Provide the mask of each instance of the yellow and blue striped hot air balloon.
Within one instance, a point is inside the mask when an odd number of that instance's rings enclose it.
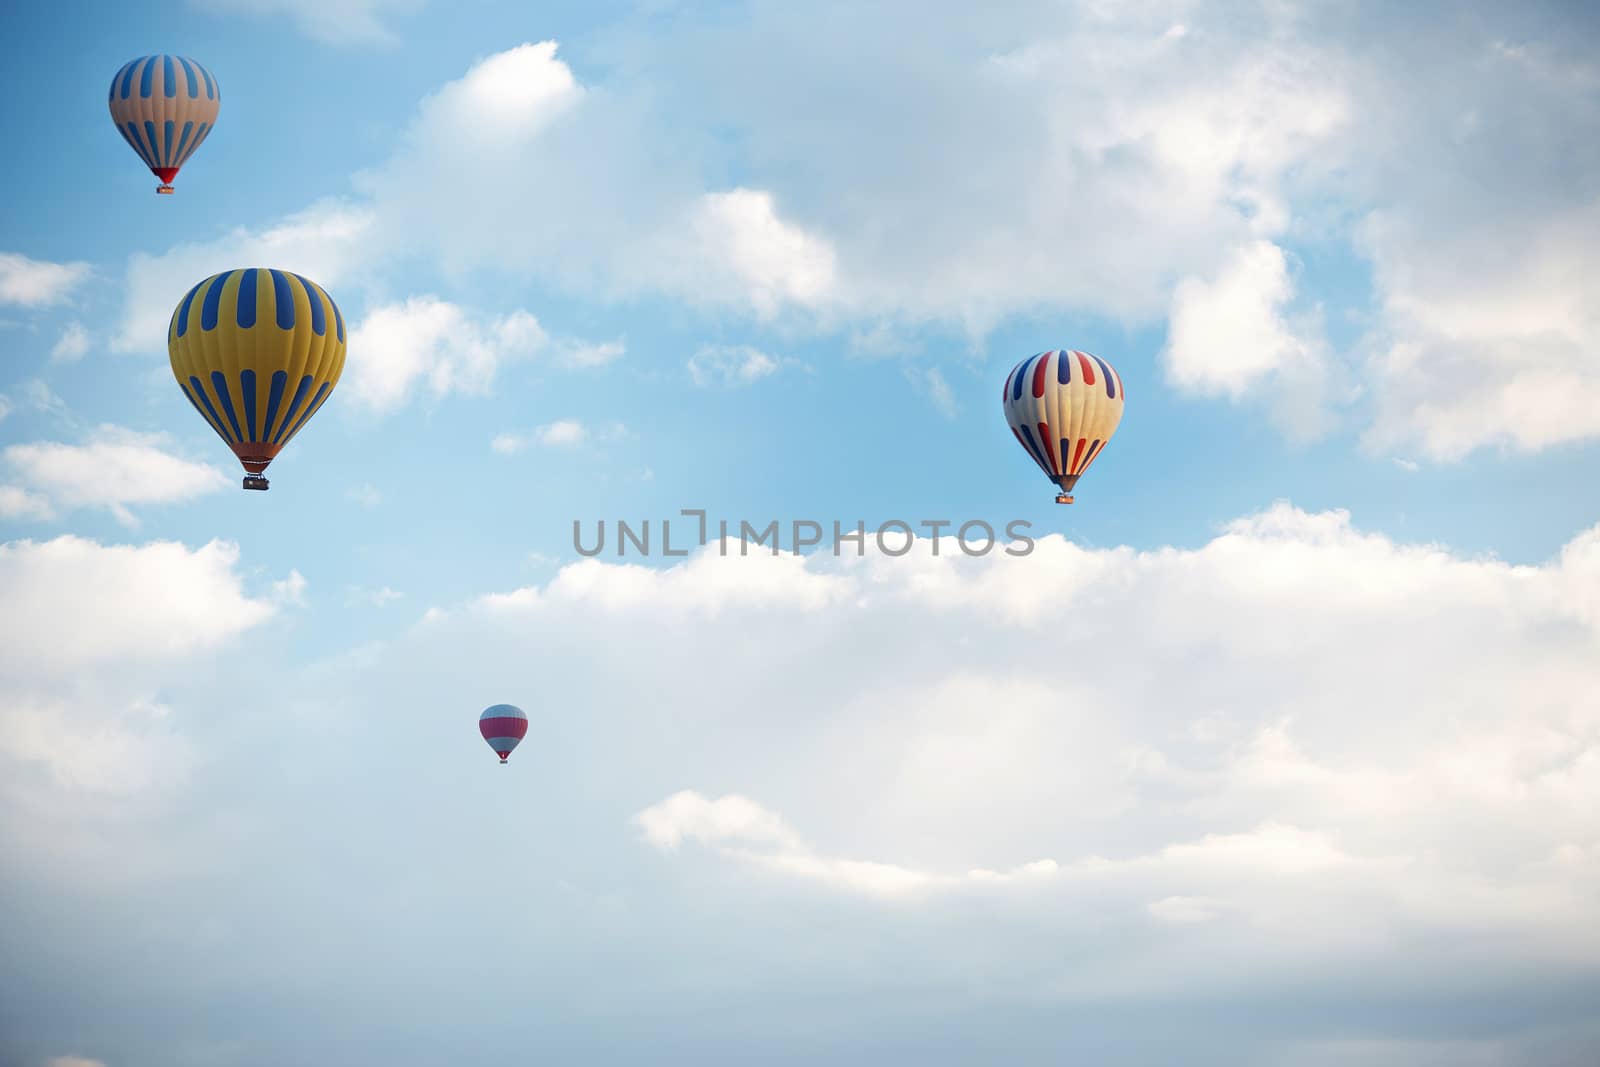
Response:
[[[196,61],[172,55],[155,55],[138,58],[124,65],[112,80],[109,96],[110,113],[119,132],[162,183],[156,191],[165,195],[175,192],[171,184],[178,171],[214,128],[220,104],[220,90],[214,77]]]
[[[1073,487],[1115,433],[1123,414],[1125,396],[1121,377],[1105,359],[1075,349],[1042,352],[1016,365],[1006,379],[1001,398],[1008,424],[1019,443],[1058,489],[1057,503],[1071,504]]]
[[[271,268],[246,268],[215,274],[192,288],[177,307],[169,327],[169,354],[172,371],[187,399],[234,452],[247,473],[243,488],[265,490],[269,485],[262,472],[323,404],[339,380],[346,356],[345,326],[339,309],[321,287],[296,274]]]

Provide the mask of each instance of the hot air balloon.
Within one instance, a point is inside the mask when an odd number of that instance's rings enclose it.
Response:
[[[1008,423],[1021,446],[1060,490],[1056,503],[1071,504],[1074,485],[1115,433],[1124,409],[1124,389],[1119,375],[1104,359],[1084,352],[1063,350],[1040,353],[1016,365],[1007,378],[1001,398]]]
[[[220,104],[220,91],[216,81],[206,69],[191,59],[169,55],[155,55],[138,58],[124,65],[112,80],[109,96],[110,113],[120,134],[161,181],[156,191],[160,194],[173,194],[172,182],[178,171],[214,128]]]
[[[480,732],[484,739],[498,755],[502,764],[506,763],[511,753],[525,736],[528,729],[528,716],[519,708],[506,704],[498,704],[489,707],[481,713],[479,721]]]
[[[320,408],[340,378],[346,356],[345,329],[340,310],[320,287],[295,273],[270,268],[246,268],[215,274],[192,288],[176,308],[169,327],[169,357],[172,370],[186,398],[233,451],[247,473],[244,489],[267,490],[269,481],[261,475],[281,450]]]

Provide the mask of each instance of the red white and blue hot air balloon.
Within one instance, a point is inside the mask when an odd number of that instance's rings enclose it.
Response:
[[[484,739],[498,755],[502,764],[506,763],[510,754],[525,736],[528,729],[528,717],[521,709],[509,704],[498,704],[488,708],[481,713],[479,722],[480,732]]]
[[[1075,484],[1112,438],[1124,413],[1124,389],[1119,373],[1103,358],[1075,350],[1059,350],[1040,353],[1017,364],[1007,376],[1002,394],[1005,417],[1018,442],[1049,479],[1060,489],[1056,502],[1070,505]]]

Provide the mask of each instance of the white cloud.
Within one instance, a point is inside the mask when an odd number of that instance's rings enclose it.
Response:
[[[142,434],[106,424],[95,431],[83,445],[50,442],[10,445],[1,454],[19,485],[12,488],[46,507],[64,510],[86,507],[106,507],[124,524],[137,524],[129,505],[172,503],[223,489],[231,483],[216,467],[182,458],[166,450],[167,438],[160,434]]]
[[[90,268],[88,264],[79,262],[59,263],[35,260],[17,253],[0,253],[0,303],[32,308],[43,307],[64,302],[75,288],[89,276]]]
[[[23,398],[34,410],[51,415],[63,415],[67,410],[64,401],[41,379],[32,379],[23,384],[22,389]]]
[[[66,327],[50,353],[51,362],[69,363],[78,361],[88,352],[90,341],[88,333],[81,323],[74,321]]]
[[[0,517],[11,519],[27,519],[48,520],[55,517],[55,512],[46,496],[11,485],[0,485]]]
[[[1209,395],[1238,397],[1271,384],[1278,421],[1302,436],[1324,428],[1329,381],[1363,382],[1374,447],[1420,446],[1431,458],[1454,459],[1496,443],[1530,451],[1600,433],[1591,352],[1600,333],[1583,282],[1595,273],[1597,202],[1580,179],[1594,162],[1571,153],[1572,133],[1600,122],[1589,62],[1559,39],[1526,45],[1510,11],[1447,19],[1428,34],[1348,24],[1330,28],[1316,13],[1274,3],[1235,17],[1170,6],[948,13],[906,36],[914,5],[890,2],[864,15],[841,3],[798,11],[762,7],[734,24],[688,18],[646,34],[618,28],[612,45],[626,60],[616,82],[584,86],[550,40],[491,55],[420,103],[403,145],[356,179],[356,205],[320,205],[258,235],[240,231],[213,251],[333,220],[348,239],[298,242],[338,260],[335,280],[359,257],[375,265],[426,259],[452,276],[488,268],[609,301],[654,292],[768,319],[795,316],[870,338],[925,324],[960,327],[979,338],[1005,319],[1046,310],[1078,310],[1135,324],[1173,314],[1168,366],[1175,382]],[[1284,249],[1338,247],[1354,238],[1373,263],[1379,318],[1361,346],[1370,370],[1328,367],[1316,314],[1294,314]],[[172,304],[203,272],[194,250],[134,260],[125,334],[154,349]],[[725,184],[724,132],[740,145],[740,184]],[[752,72],[750,40],[788,40]],[[832,18],[849,19],[851,40],[810,32]],[[188,257],[172,278],[145,269]],[[1517,144],[1518,168],[1503,166],[1505,145]]]
[[[110,347],[120,352],[165,353],[167,332],[173,313],[190,288],[214,273],[250,266],[264,266],[296,272],[325,288],[343,313],[349,311],[340,289],[372,250],[374,239],[382,233],[372,209],[327,199],[259,230],[237,227],[213,241],[175,245],[159,256],[137,251],[129,259],[122,322]]]
[[[1169,896],[1148,904],[1148,911],[1157,918],[1170,923],[1186,924],[1207,922],[1217,918],[1223,913],[1215,902],[1202,898],[1179,896]]]
[[[501,454],[514,454],[535,445],[560,448],[571,448],[591,441],[614,440],[627,435],[627,428],[622,423],[612,423],[599,428],[593,428],[576,419],[560,419],[536,428],[530,433],[503,433],[496,436],[491,443],[491,450]]]
[[[286,579],[272,583],[272,598],[276,603],[298,605],[304,603],[304,592],[308,583],[304,576],[297,570],[291,570]]]
[[[941,875],[888,864],[816,855],[777,814],[744,797],[730,794],[713,801],[693,791],[682,791],[638,813],[633,819],[654,847],[675,851],[686,837],[715,848],[730,856],[754,862],[780,872],[863,893],[892,896],[975,883],[990,885],[1055,874],[1057,868],[1052,860],[1035,861],[1005,873],[977,869],[960,876]]]
[[[346,606],[370,606],[382,608],[393,602],[406,597],[404,593],[387,586],[374,589],[355,586],[347,587]]]
[[[602,366],[615,361],[625,354],[625,344],[621,341],[594,343],[571,339],[565,339],[555,342],[553,348],[553,355],[556,361],[565,366],[575,368],[589,368]]]
[[[369,483],[364,483],[346,491],[346,497],[366,508],[372,508],[381,503],[382,497],[378,489]]]
[[[272,602],[247,596],[236,570],[238,547],[218,540],[193,550],[172,541],[137,545],[104,545],[71,535],[44,542],[23,541],[0,544],[0,597],[7,605],[0,629],[0,755],[48,769],[53,780],[63,787],[124,792],[179,782],[194,760],[194,749],[169,705],[155,696],[176,666],[196,655],[220,650],[274,614]],[[11,792],[7,805],[40,802]]]
[[[0,394],[0,421],[3,421],[11,412],[14,406],[11,400],[4,394]]]
[[[143,546],[103,545],[70,534],[43,542],[23,541],[0,544],[0,586],[11,609],[0,623],[0,671],[9,676],[35,674],[55,676],[115,664],[121,665],[217,648],[272,615],[272,604],[247,597],[234,570],[240,552],[232,543],[213,541],[193,551],[176,542],[154,542]]]
[[[668,850],[691,841],[778,874],[878,897],[1029,886],[1070,908],[1129,908],[1162,926],[1227,930],[1242,956],[1266,966],[1284,936],[1302,953],[1384,952],[1361,928],[1515,932],[1522,946],[1560,955],[1572,947],[1560,932],[1600,917],[1579,887],[1600,879],[1600,851],[1584,797],[1600,784],[1600,713],[1588,696],[1600,682],[1600,528],[1575,538],[1559,558],[1537,568],[1466,558],[1353,530],[1345,513],[1306,514],[1281,505],[1237,522],[1200,550],[1088,550],[1051,535],[1027,558],[912,555],[898,559],[701,554],[665,570],[588,560],[566,567],[546,586],[486,598],[478,608],[507,639],[498,656],[564,629],[562,657],[594,627],[612,642],[687,629],[716,649],[719,712],[671,699],[677,714],[756,738],[771,751],[731,742],[714,753],[658,752],[676,778],[699,773],[732,786],[722,794],[680,788],[638,816],[649,841]],[[713,668],[673,642],[649,683],[660,694]],[[1065,672],[1020,637],[1046,631],[1067,649],[1096,649]],[[839,657],[824,683],[805,680],[815,662]],[[847,651],[868,640],[878,671]],[[1305,908],[1317,910],[1321,932],[1300,929]]]
[[[585,440],[585,429],[579,421],[567,419],[554,422],[540,428],[536,432],[541,443],[553,446],[568,446],[577,444]]]
[[[1343,512],[1306,513],[1281,505],[1232,523],[1198,548],[1091,549],[1052,534],[1027,557],[717,555],[715,549],[660,566],[592,558],[564,567],[547,580],[422,616],[392,641],[345,651],[309,668],[254,640],[250,657],[195,656],[195,668],[141,655],[95,661],[108,677],[134,671],[174,691],[124,694],[121,728],[168,732],[214,765],[171,794],[171,817],[104,835],[105,809],[61,804],[66,785],[42,792],[25,809],[49,817],[9,822],[0,804],[2,843],[28,870],[111,893],[81,871],[126,881],[131,863],[149,882],[150,922],[187,915],[170,896],[198,882],[210,899],[237,894],[239,916],[257,916],[270,889],[253,876],[265,865],[304,863],[308,895],[393,863],[396,842],[317,822],[330,796],[352,803],[351,819],[382,813],[437,841],[443,860],[407,873],[412,896],[295,916],[296,951],[273,957],[278,932],[241,920],[229,937],[254,967],[372,972],[380,933],[422,900],[477,900],[483,856],[503,865],[534,925],[505,924],[466,908],[449,944],[494,938],[496,953],[540,950],[553,972],[622,952],[639,997],[676,1007],[710,987],[815,990],[879,1000],[906,991],[922,1000],[969,997],[974,974],[985,976],[985,1009],[1093,998],[1138,1016],[1220,998],[1237,1004],[1280,1003],[1284,973],[1307,976],[1295,998],[1316,998],[1349,1036],[1383,1036],[1383,1026],[1355,1009],[1372,1001],[1460,1006],[1464,974],[1472,997],[1539,996],[1600,965],[1593,942],[1573,935],[1600,922],[1600,527],[1574,536],[1558,556],[1536,566],[1466,556],[1353,528]],[[537,777],[540,795],[575,798],[523,851],[506,849],[500,773],[473,729],[473,712],[492,700],[520,702],[535,717],[539,744],[524,745],[509,769]],[[1260,1043],[1327,1038],[1310,1025],[1251,1031],[1209,1063],[1269,1062]],[[260,789],[246,768],[293,767],[295,790]],[[384,760],[361,759],[373,722],[386,723]],[[71,559],[62,575],[97,589],[107,584]],[[138,642],[183,629],[139,618]],[[61,686],[87,671],[75,661],[48,665]],[[114,586],[105,603],[140,605],[142,596]],[[226,662],[223,681],[204,680],[201,663]],[[440,786],[418,797],[410,765]],[[35,650],[0,642],[32,670]],[[692,520],[673,526],[678,545],[694,540]],[[135,714],[131,695],[172,710]],[[57,634],[38,635],[49,655],[63,655]],[[590,973],[613,996],[612,966]]]
[[[729,386],[747,385],[778,372],[780,365],[779,360],[758,349],[748,346],[704,346],[691,357],[687,365],[694,383],[699,386],[717,383]]]
[[[668,229],[659,238],[655,256],[638,262],[652,265],[650,281],[696,302],[728,302],[748,305],[762,318],[770,318],[787,306],[816,307],[831,297],[836,281],[836,253],[828,240],[780,216],[771,191],[738,187],[728,191],[707,193],[690,208],[685,225]]]
[[[350,349],[363,357],[349,362],[346,374],[347,387],[357,402],[376,412],[390,412],[404,405],[415,388],[424,385],[435,398],[454,392],[483,394],[490,389],[502,361],[530,356],[546,343],[546,335],[535,318],[523,310],[492,319],[479,319],[460,307],[428,295],[375,309],[351,331]]]
[[[1214,282],[1189,277],[1175,289],[1165,360],[1168,380],[1180,388],[1208,395],[1223,395],[1237,401],[1262,380],[1289,363],[1312,358],[1316,343],[1296,334],[1283,317],[1284,306],[1295,296],[1284,251],[1264,239],[1233,250]]]
[[[74,1055],[55,1057],[48,1061],[46,1067],[108,1067],[103,1061]]]
[[[400,150],[355,180],[375,215],[407,225],[378,224],[366,237],[392,253],[425,256],[451,273],[490,265],[606,298],[661,291],[700,305],[732,306],[767,320],[794,310],[829,321],[841,316],[943,321],[983,329],[1005,315],[1044,306],[1138,315],[1160,314],[1170,276],[1210,273],[1217,249],[1284,228],[1284,177],[1347,119],[1339,72],[1284,33],[1267,46],[1247,34],[1152,41],[1140,15],[1073,26],[1070,19],[1012,12],[981,34],[964,15],[907,39],[905,13],[894,5],[853,22],[860,34],[846,46],[808,32],[820,14],[762,10],[750,31],[796,41],[753,80],[739,48],[712,25],[688,23],[670,41],[624,38],[635,72],[668,88],[665,96],[581,84],[549,40],[490,56],[422,102]],[[745,181],[730,187],[712,180],[712,128],[735,129],[759,164]],[[869,84],[842,95],[828,73],[858,62]],[[981,43],[1007,38],[1035,41],[1021,50],[996,52]],[[458,146],[447,162],[433,147],[445,139]],[[663,109],[679,120],[666,136]]]
[[[1378,388],[1378,420],[1367,439],[1380,447],[1418,446],[1432,460],[1458,460],[1483,447],[1509,447],[1525,453],[1600,435],[1600,369],[1592,355],[1600,345],[1600,318],[1584,280],[1600,272],[1600,198],[1586,205],[1512,226],[1493,215],[1466,223],[1464,231],[1444,232],[1444,220],[1374,214],[1361,233],[1375,260],[1377,285],[1384,301],[1385,324],[1373,337]]]
[[[192,7],[217,13],[289,17],[303,34],[317,41],[338,46],[394,43],[397,39],[386,23],[387,16],[412,14],[423,6],[425,0],[188,0]]]
[[[557,42],[526,43],[477,62],[461,79],[448,83],[422,102],[409,136],[413,152],[434,152],[438,134],[467,139],[474,148],[499,152],[509,147],[508,140],[527,139],[581,99],[584,93],[566,64],[555,58]]]
[[[927,368],[922,375],[922,383],[929,397],[937,409],[948,418],[954,418],[957,412],[957,404],[952,390],[939,368]]]

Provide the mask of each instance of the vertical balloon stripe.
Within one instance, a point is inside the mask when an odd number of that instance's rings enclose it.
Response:
[[[119,95],[121,99],[128,99],[132,90],[132,83],[138,60],[128,62],[123,69]]]
[[[205,82],[207,99],[219,99],[219,90],[214,79],[205,67],[198,65]]]
[[[126,142],[138,153],[142,154],[142,150],[130,131],[131,127],[131,123],[126,125],[118,124],[116,128]]]
[[[199,84],[192,61],[179,56],[179,61],[182,66],[186,80],[187,97],[191,99],[197,98],[199,94]]]
[[[1085,383],[1089,385],[1095,385],[1095,378],[1093,369],[1086,354],[1081,352],[1076,352],[1080,367],[1083,373]]]
[[[1113,368],[1109,368],[1116,381],[1116,390],[1118,397],[1126,401],[1126,393],[1124,384],[1121,379],[1119,373]]]
[[[1081,473],[1087,470],[1096,457],[1103,443],[1098,439],[1091,442],[1079,471]]]
[[[1013,402],[1019,399],[1021,395],[1025,370],[1028,361],[1024,360],[1021,364],[1020,362],[1014,372],[1011,398]]]
[[[1071,466],[1072,472],[1076,473],[1079,469],[1079,463],[1087,444],[1087,440],[1080,437],[1077,441]]]
[[[160,151],[155,124],[152,120],[145,120],[144,129],[150,151],[152,166],[160,166]]]
[[[240,370],[241,392],[245,417],[245,425],[249,442],[253,443],[257,441],[256,417],[257,383],[256,371],[250,369]]]
[[[145,161],[145,153],[135,123],[129,122],[118,126],[123,133],[125,138],[132,146],[141,159]]]
[[[225,272],[215,276],[210,285],[204,298],[202,306],[201,327],[202,331],[210,331],[215,329],[218,322],[220,301],[223,288],[231,272]]]
[[[175,124],[171,119],[164,121],[163,138],[164,143],[162,165],[169,167],[174,165],[174,146]]]
[[[294,274],[294,278],[299,281],[304,288],[310,305],[312,331],[317,336],[323,336],[326,332],[326,317],[321,297],[316,287],[301,276]]]
[[[1042,451],[1036,443],[1031,429],[1025,425],[1018,427],[1023,436],[1026,446],[1042,469],[1049,473],[1053,473],[1044,459]]]
[[[1040,398],[1044,396],[1045,380],[1051,354],[1047,352],[1039,357],[1033,372],[1032,393],[1035,398]]]
[[[226,375],[221,370],[215,370],[210,373],[213,388],[233,430],[235,442],[242,442],[244,438],[232,400]]]
[[[136,151],[147,166],[155,166],[154,162],[144,145],[142,135],[134,122],[130,121],[126,123],[126,137],[134,147]]]
[[[1112,379],[1110,367],[1099,356],[1091,356],[1095,363],[1099,365],[1102,371],[1102,376],[1105,383],[1107,397],[1111,399],[1115,399],[1116,395]]]
[[[1042,422],[1038,425],[1039,439],[1045,449],[1050,473],[1061,473],[1061,467],[1058,461],[1053,436],[1048,425]]]
[[[203,404],[213,426],[218,432],[221,437],[231,445],[236,442],[228,436],[226,429],[217,413],[204,389],[198,376],[191,375],[189,381],[195,393]]]
[[[1059,354],[1057,364],[1057,378],[1058,384],[1067,385],[1071,383],[1071,375],[1072,353],[1063,349]]]
[[[181,132],[175,160],[173,161],[173,165],[181,166],[187,157],[187,148],[195,124],[191,121],[186,121]]]
[[[277,432],[270,443],[279,444],[300,406],[313,381],[312,375],[306,373],[300,381],[290,405]]]
[[[150,97],[152,92],[152,76],[155,66],[155,57],[149,57],[144,60],[140,78],[139,97],[144,98]]]
[[[283,272],[273,269],[269,271],[273,280],[275,311],[275,320],[278,327],[284,330],[292,330],[295,324],[295,309],[293,297],[288,281]]]
[[[332,306],[335,318],[337,340],[342,345],[345,341],[345,332],[341,313],[337,305],[333,302],[331,297],[328,297],[329,304]]]
[[[173,56],[162,56],[163,68],[163,95],[168,98],[176,97],[177,93],[177,86]]]
[[[249,329],[255,325],[257,312],[257,270],[253,268],[246,268],[241,273],[236,303],[236,323],[240,328]]]
[[[194,408],[214,431],[226,439],[218,427],[210,419],[197,401],[187,385],[180,383],[180,388],[186,397]]]
[[[180,305],[177,318],[176,335],[181,338],[187,333],[190,307],[195,296],[205,282],[200,282],[190,290]]]
[[[287,382],[287,373],[282,370],[276,370],[271,377],[267,412],[263,423],[261,438],[263,442],[267,441],[274,425]]]
[[[315,413],[320,407],[324,399],[332,387],[332,383],[325,381],[319,386],[316,395],[285,438],[284,443],[288,442],[298,433],[300,429]],[[309,375],[306,380],[310,380]]]

